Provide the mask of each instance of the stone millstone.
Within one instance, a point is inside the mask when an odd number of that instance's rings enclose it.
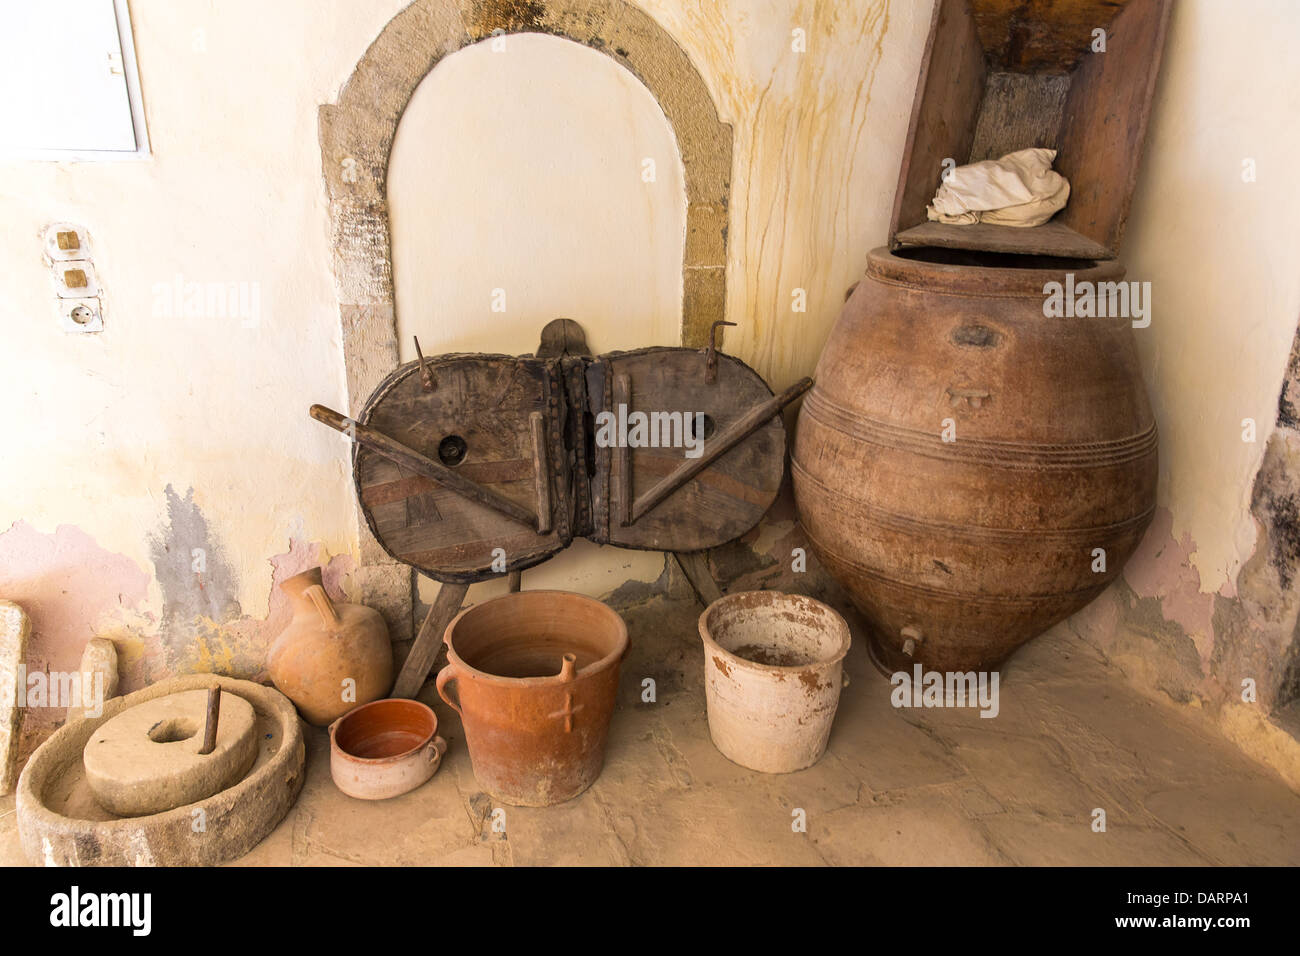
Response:
[[[93,699],[95,693],[102,692],[102,698],[95,703],[100,709],[107,700],[117,696],[119,683],[118,658],[115,644],[107,638],[92,638],[84,647],[80,668],[83,704],[70,706],[67,713],[67,720],[80,719],[86,715],[85,701]]]
[[[15,805],[19,836],[27,859],[35,866],[209,866],[228,862],[246,853],[284,820],[304,784],[305,750],[302,723],[291,701],[273,688],[218,675],[195,674],[167,679],[123,697],[106,701],[102,716],[65,723],[32,754],[18,782]],[[215,681],[225,693],[237,695],[252,704],[258,717],[258,759],[246,777],[198,804],[204,812],[200,818],[192,805],[149,816],[104,818],[87,783],[82,752],[101,725],[140,704],[182,691],[208,689]]]
[[[191,690],[151,700],[130,708],[102,724],[90,737],[83,752],[86,779],[98,802],[108,811],[125,817],[158,813],[199,801],[223,790],[240,780],[249,771],[257,755],[256,721],[254,709],[246,699],[226,691],[221,694],[217,742],[212,754],[202,755],[207,699],[206,690]]]
[[[8,794],[14,787],[22,714],[17,705],[17,693],[20,676],[20,668],[24,662],[30,631],[30,621],[20,606],[8,601],[0,601],[0,795]]]

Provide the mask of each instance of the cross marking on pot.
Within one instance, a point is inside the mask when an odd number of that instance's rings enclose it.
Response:
[[[570,692],[566,692],[565,699],[565,705],[563,709],[547,716],[558,717],[563,716],[565,719],[565,733],[572,732],[573,720],[573,715],[578,711],[582,710],[584,705],[580,704],[575,707],[573,704],[573,694]]]

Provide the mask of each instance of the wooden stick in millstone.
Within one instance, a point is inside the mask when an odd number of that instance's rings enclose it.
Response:
[[[203,746],[198,752],[201,756],[211,754],[215,749],[219,722],[221,690],[219,686],[213,686],[208,692],[205,731]]]
[[[810,378],[804,378],[780,394],[751,409],[722,433],[706,443],[704,452],[699,458],[688,460],[663,478],[637,499],[632,508],[631,521],[635,522],[690,480],[710,466],[810,388],[814,381]]]
[[[376,429],[356,422],[338,412],[316,403],[309,408],[311,417],[351,437],[360,444],[417,474],[435,481],[464,497],[536,529],[538,518],[529,509],[423,455],[417,451]]]

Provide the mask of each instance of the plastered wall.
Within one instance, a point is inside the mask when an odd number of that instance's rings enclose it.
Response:
[[[1300,196],[1287,187],[1291,160],[1300,148],[1300,95],[1294,59],[1286,54],[1300,38],[1300,9],[1285,0],[1252,0],[1244,4],[1176,3],[1124,256],[1131,276],[1152,280],[1158,313],[1150,328],[1136,332],[1162,434],[1161,492],[1173,515],[1171,536],[1192,541],[1189,562],[1199,577],[1201,591],[1231,593],[1233,579],[1255,548],[1255,529],[1248,517],[1251,483],[1276,416],[1279,390],[1300,311],[1300,238],[1291,225],[1300,214]],[[1243,419],[1256,423],[1255,441],[1243,441]]]
[[[542,325],[560,315],[579,321],[595,351],[680,344],[686,197],[682,161],[674,134],[652,93],[612,58],[563,38],[526,33],[482,42],[444,59],[426,76],[402,115],[387,174],[398,335],[402,361],[415,359],[414,335],[427,355],[453,351],[528,353],[536,350]]]
[[[1290,225],[1300,216],[1300,196],[1289,186],[1291,161],[1300,149],[1300,94],[1291,50],[1300,39],[1300,8],[1281,0],[1228,4],[1183,1],[1175,4],[1141,173],[1123,249],[1130,277],[1152,282],[1152,326],[1135,332],[1161,435],[1159,511],[1142,547],[1130,561],[1119,584],[1072,621],[1076,631],[1103,649],[1140,687],[1205,712],[1253,749],[1287,755],[1279,760],[1300,781],[1300,758],[1272,735],[1268,715],[1295,693],[1287,686],[1294,659],[1295,482],[1283,433],[1296,423],[1280,413],[1279,399],[1300,312],[1300,237]],[[1268,453],[1274,466],[1259,472]]]

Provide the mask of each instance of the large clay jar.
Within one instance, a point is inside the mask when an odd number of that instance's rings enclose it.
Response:
[[[331,602],[323,587],[319,567],[288,578],[280,586],[292,603],[293,617],[287,628],[275,639],[268,654],[268,671],[275,686],[292,700],[308,723],[325,727],[355,707],[386,696],[393,682],[393,655],[387,627],[380,613],[362,605]]]
[[[1130,318],[1045,317],[1046,283],[1119,282],[1122,266],[1022,256],[992,256],[932,249],[893,254],[878,248],[831,334],[799,418],[793,457],[794,492],[813,549],[872,624],[872,652],[883,669],[961,671],[990,669],[1020,645],[1096,598],[1122,568],[1154,514],[1158,436],[1139,370]]]

